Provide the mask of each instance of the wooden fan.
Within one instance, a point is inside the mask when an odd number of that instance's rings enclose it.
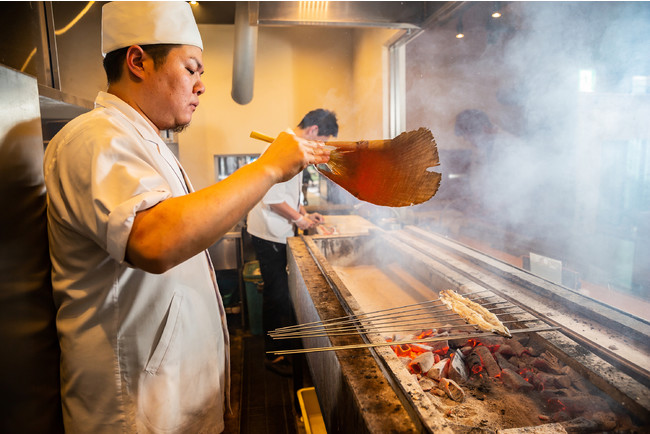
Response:
[[[382,206],[399,207],[423,203],[435,195],[439,187],[441,174],[430,170],[439,164],[439,159],[436,142],[430,130],[426,128],[420,129],[403,133],[393,139],[349,142],[335,141],[326,142],[325,146],[333,147],[328,164],[316,166],[319,172],[361,200]],[[253,131],[250,136],[256,139],[272,142],[274,138]]]

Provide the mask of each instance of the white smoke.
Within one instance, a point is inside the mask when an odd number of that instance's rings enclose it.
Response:
[[[601,284],[633,285],[631,258],[634,249],[635,221],[650,210],[650,197],[643,203],[631,203],[632,199],[642,197],[639,188],[650,195],[650,167],[645,167],[646,181],[632,179],[644,174],[642,167],[632,166],[624,148],[631,144],[650,153],[650,134],[647,121],[650,87],[650,4],[645,2],[504,2],[500,20],[489,17],[493,2],[469,2],[461,12],[444,22],[437,22],[407,46],[407,130],[427,126],[434,132],[441,150],[473,149],[474,159],[471,199],[466,199],[467,190],[450,195],[452,180],[444,179],[438,196],[419,208],[427,210],[451,206],[472,214],[481,201],[485,214],[480,217],[518,235],[520,247],[511,239],[503,239],[500,247],[521,255],[528,248],[558,259],[587,277],[602,279]],[[477,149],[454,133],[455,116],[465,109],[481,109],[501,131],[495,138],[491,157],[485,159],[485,150]],[[460,41],[454,37],[460,19],[466,37]],[[442,152],[440,170],[450,172]],[[612,192],[631,196],[627,202]],[[606,269],[597,277],[596,269]],[[628,251],[620,260],[621,249]]]

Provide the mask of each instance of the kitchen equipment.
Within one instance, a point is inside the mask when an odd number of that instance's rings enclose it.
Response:
[[[327,432],[325,426],[322,414],[320,409],[316,392],[314,387],[312,387],[299,389],[297,393],[301,410],[302,416],[305,426],[305,430],[307,434],[322,434]]]
[[[268,333],[274,339],[281,339],[326,337],[358,334],[362,335],[381,334],[403,335],[408,332],[421,331],[429,327],[445,327],[451,325],[458,335],[446,333],[440,336],[419,336],[413,339],[396,341],[382,341],[364,344],[354,344],[338,346],[316,347],[309,347],[293,350],[286,350],[273,352],[278,355],[341,350],[359,348],[369,348],[410,344],[419,344],[450,340],[489,337],[492,331],[481,330],[474,322],[462,318],[456,311],[451,311],[439,298],[433,300],[370,312],[364,312],[324,321],[312,322],[279,328]],[[522,312],[509,302],[494,302],[488,297],[478,295],[487,291],[479,291],[469,294],[483,306],[490,308],[486,311],[493,311],[505,317]],[[513,325],[521,328],[508,331],[508,338],[513,334],[554,330],[558,328],[537,324],[533,327],[528,327],[524,323],[533,322],[544,323],[536,318],[523,321],[504,321],[504,324]],[[471,333],[470,330],[475,328],[480,331]],[[460,299],[467,299],[459,295]]]
[[[263,314],[262,310],[263,304],[263,282],[258,260],[248,262],[244,265],[243,274],[246,290],[246,295],[250,328],[252,335],[263,335]]]
[[[359,199],[378,205],[394,207],[409,206],[425,202],[435,195],[440,185],[441,174],[430,170],[439,164],[439,160],[436,142],[430,130],[425,127],[420,129],[403,133],[393,139],[379,140],[363,140],[351,142],[329,141],[324,144],[333,148],[328,164],[316,166],[320,173],[345,189]],[[250,137],[269,142],[274,141],[272,137],[253,131]]]
[[[588,413],[581,419],[576,415],[581,405],[607,402],[618,423],[625,425],[628,411],[638,426],[647,427],[650,420],[647,364],[649,328],[648,323],[458,244],[445,237],[409,225],[400,231],[371,230],[368,234],[326,236],[318,235],[290,238],[288,242],[290,289],[298,324],[336,324],[349,319],[359,330],[332,330],[303,337],[303,348],[324,350],[305,353],[327,427],[350,426],[357,432],[385,432],[384,426],[398,426],[398,432],[462,432],[469,427],[482,427],[487,431],[501,429],[525,429],[554,422],[570,425],[603,413]],[[416,332],[407,331],[404,322],[397,323],[395,330],[376,329],[379,315],[392,314],[406,306],[411,310],[433,299],[441,288],[450,288],[474,299],[479,297],[488,308],[508,308],[501,318],[514,333],[511,339],[487,335],[477,338],[468,335],[447,346],[433,340],[425,344],[401,345]],[[415,378],[409,369],[417,359],[415,350],[430,346],[441,355],[461,350],[468,373],[476,379],[483,373],[484,380],[473,380],[449,392],[465,389],[464,402],[449,397],[429,396],[436,387],[429,381]],[[562,414],[557,395],[576,392],[551,382],[561,378],[519,369],[505,368],[501,378],[485,358],[485,351],[506,353],[508,347],[522,360],[509,358],[513,363],[544,356],[558,361],[561,374],[571,376],[572,386],[581,385],[581,401],[569,402],[570,413]],[[541,398],[529,411],[525,410],[533,397]],[[536,375],[528,381],[514,382],[522,375]],[[461,330],[454,326],[446,337],[457,336]],[[369,321],[376,330],[366,330]],[[487,344],[481,353],[479,341]],[[414,319],[409,326],[420,327]]]

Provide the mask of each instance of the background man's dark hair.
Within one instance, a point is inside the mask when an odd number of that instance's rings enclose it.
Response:
[[[491,129],[493,126],[485,112],[475,109],[468,109],[470,110],[465,110],[458,114],[456,118],[455,129],[456,136],[463,136],[480,134]]]
[[[313,125],[318,125],[318,135],[323,136],[328,136],[337,137],[338,133],[338,125],[335,113],[331,111],[318,108],[307,113],[298,125],[299,128],[304,129]]]
[[[128,47],[125,47],[120,49],[107,53],[103,61],[103,65],[107,76],[107,81],[109,85],[116,82],[121,78],[122,66],[125,60]],[[139,45],[154,61],[154,68],[159,68],[164,62],[168,54],[172,48],[181,46],[177,44],[153,44],[149,45]]]

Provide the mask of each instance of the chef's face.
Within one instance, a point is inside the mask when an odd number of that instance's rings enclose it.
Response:
[[[193,114],[199,103],[199,96],[205,92],[205,87],[200,77],[203,72],[202,49],[189,45],[183,45],[171,49],[162,65],[157,68],[150,69],[151,73],[147,77],[147,90],[150,96],[147,100],[145,112],[147,116],[160,130],[173,129],[179,130],[190,123]]]

